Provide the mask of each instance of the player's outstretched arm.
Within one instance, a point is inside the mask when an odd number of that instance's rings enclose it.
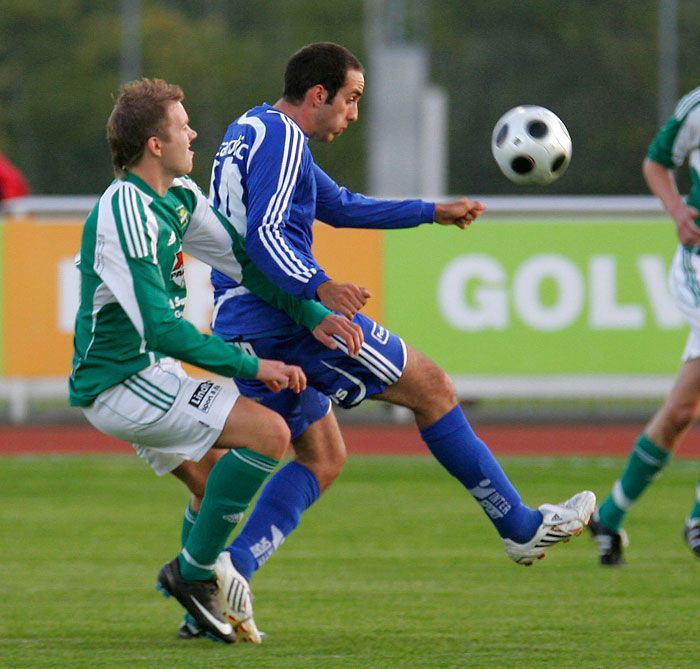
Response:
[[[265,359],[258,359],[258,371],[255,378],[263,382],[271,391],[276,392],[286,388],[298,393],[306,388],[307,380],[305,374],[301,368],[295,365],[288,365],[280,361]]]
[[[450,202],[436,203],[435,208],[435,222],[442,225],[455,225],[464,229],[482,213],[487,208],[483,203],[466,198],[461,198]]]
[[[315,327],[312,332],[315,338],[330,349],[336,349],[338,346],[337,342],[332,338],[334,334],[345,341],[349,355],[353,356],[358,354],[364,340],[363,333],[361,327],[342,316],[335,314],[331,314]]]
[[[317,294],[318,298],[325,306],[333,311],[340,312],[351,320],[357,312],[366,304],[371,295],[370,291],[363,287],[350,283],[340,283],[330,279],[320,284],[317,288]]]

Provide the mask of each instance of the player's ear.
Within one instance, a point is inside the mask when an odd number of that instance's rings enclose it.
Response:
[[[152,136],[148,138],[146,143],[145,150],[149,152],[156,157],[161,157],[162,153],[162,147],[160,138],[156,136]]]
[[[311,103],[315,106],[319,106],[324,105],[328,97],[328,92],[323,85],[317,84],[309,89],[307,92],[307,99],[310,99]]]

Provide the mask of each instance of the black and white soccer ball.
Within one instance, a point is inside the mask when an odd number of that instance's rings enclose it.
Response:
[[[493,130],[491,146],[493,155],[503,174],[515,184],[532,184],[542,185],[554,182],[565,172],[570,162],[572,153],[572,142],[567,128],[557,115],[544,107],[533,105],[522,105],[508,111],[497,122]]]

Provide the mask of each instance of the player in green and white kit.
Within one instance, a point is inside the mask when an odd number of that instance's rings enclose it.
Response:
[[[104,433],[129,441],[159,475],[172,472],[187,484],[193,494],[189,514],[197,520],[187,523],[182,552],[159,571],[159,586],[180,601],[202,629],[228,642],[249,636],[246,618],[252,619],[251,596],[246,580],[231,574],[242,602],[235,616],[226,618],[218,601],[214,565],[223,546],[257,490],[285,452],[291,435],[280,415],[216,383],[193,379],[184,372],[179,361],[188,362],[223,376],[260,379],[272,390],[287,388],[300,392],[307,383],[301,368],[278,361],[255,358],[213,336],[202,334],[182,317],[186,296],[182,250],[241,279],[243,286],[288,312],[296,322],[312,330],[317,338],[333,347],[331,336],[338,335],[358,350],[361,341],[354,325],[315,302],[299,300],[280,291],[260,273],[245,255],[244,243],[235,230],[212,209],[198,187],[186,176],[192,169],[191,141],[196,137],[182,103],[182,89],[159,80],[144,80],[124,86],[107,125],[117,180],[106,190],[85,223],[78,265],[81,275],[81,303],[76,320],[74,361],[69,384],[71,404],[82,408],[89,421]]]
[[[673,115],[655,137],[643,162],[643,174],[651,192],[659,198],[676,225],[679,242],[670,271],[670,286],[677,306],[690,325],[690,332],[682,358],[683,363],[673,387],[662,406],[649,422],[635,444],[623,474],[615,483],[610,494],[595,513],[589,526],[597,543],[601,565],[624,565],[623,547],[627,545],[627,536],[622,526],[627,513],[645,490],[661,473],[684,436],[700,414],[700,220],[700,87],[686,95],[679,101]],[[700,558],[700,481],[696,488],[695,502],[685,522],[683,534],[692,552]],[[692,183],[691,192],[685,202],[679,194],[674,169],[683,165],[687,159]]]

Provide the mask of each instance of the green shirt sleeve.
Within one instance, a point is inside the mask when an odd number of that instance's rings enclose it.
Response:
[[[189,189],[187,197],[196,196],[192,202],[181,195],[181,199],[191,210],[192,216],[183,240],[183,250],[238,282],[265,301],[288,314],[293,321],[311,331],[325,318],[333,313],[318,301],[298,298],[290,295],[277,286],[261,272],[248,256],[243,236],[239,234],[229,221],[211,206],[194,182],[188,179],[179,179],[180,191],[184,185]],[[175,192],[179,189],[170,189]]]
[[[674,148],[678,134],[682,126],[682,122],[672,117],[661,129],[655,137],[650,146],[647,153],[647,157],[651,160],[669,169],[676,167],[674,156]]]
[[[146,259],[129,259],[129,263],[139,315],[143,325],[143,335],[147,348],[227,377],[255,378],[258,371],[258,359],[243,352],[240,348],[225,342],[218,337],[200,333],[195,326],[183,318],[175,316],[169,304],[168,295],[157,266]]]
[[[285,292],[264,275],[260,269],[254,264],[245,251],[245,241],[241,236],[236,234],[233,243],[234,252],[241,265],[242,271],[242,285],[272,305],[288,314],[295,322],[311,331],[324,319],[333,312],[317,301],[297,298]]]

